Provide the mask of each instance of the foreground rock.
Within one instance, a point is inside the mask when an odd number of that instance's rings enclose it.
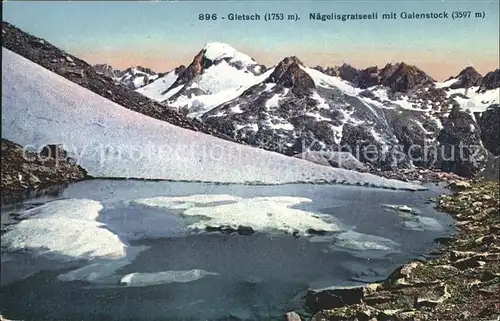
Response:
[[[396,270],[385,281],[361,287],[339,288],[309,293],[306,299],[309,311],[314,314],[312,321],[355,320],[390,320],[394,321],[405,320],[498,320],[500,316],[500,298],[498,294],[500,285],[500,217],[499,210],[500,200],[498,192],[500,187],[499,181],[487,183],[472,183],[469,188],[462,183],[463,190],[449,196],[442,196],[438,201],[438,208],[451,214],[458,222],[456,235],[441,249],[437,258],[424,262],[414,261]]]
[[[301,319],[299,315],[295,312],[287,312],[284,317],[284,321],[301,321]]]
[[[45,147],[38,153],[27,151],[21,146],[5,139],[1,139],[1,169],[2,173],[1,180],[1,199],[2,203],[9,203],[17,200],[23,197],[26,192],[36,190],[43,189],[52,186],[71,183],[84,179],[87,175],[86,171],[68,158],[65,151],[54,145],[49,145]]]

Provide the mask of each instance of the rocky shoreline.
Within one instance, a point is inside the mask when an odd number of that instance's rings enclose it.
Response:
[[[399,268],[383,281],[363,286],[333,288],[316,292],[310,291],[306,298],[306,307],[313,316],[311,321],[381,321],[468,320],[489,321],[500,320],[500,246],[499,242],[500,222],[499,206],[500,202],[499,192],[500,182],[473,182],[453,185],[461,190],[451,195],[444,195],[438,198],[437,208],[447,213],[456,219],[456,233],[451,238],[436,240],[443,245],[434,259],[426,261],[413,261]],[[288,313],[284,319],[296,321],[301,319],[296,313]]]
[[[433,183],[437,184],[442,183],[452,183],[456,181],[462,181],[464,178],[456,174],[449,172],[445,172],[441,170],[437,169],[414,168],[410,169],[397,169],[384,171],[379,169],[375,169],[368,171],[375,175],[390,179],[394,179],[403,181],[408,182],[429,183]]]
[[[89,178],[87,172],[70,158],[69,158],[64,150],[55,145],[48,145],[42,148],[38,153],[26,150],[21,146],[6,139],[1,138],[1,169],[2,173],[1,182],[1,204],[8,204],[21,200],[27,196],[40,191]]]

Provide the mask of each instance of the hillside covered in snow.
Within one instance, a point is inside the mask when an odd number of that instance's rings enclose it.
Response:
[[[4,48],[2,52],[3,71],[2,76],[3,91],[2,102],[2,136],[24,146],[38,147],[47,144],[61,144],[93,177],[118,177],[235,183],[264,183],[273,184],[295,182],[325,182],[367,185],[391,188],[420,189],[417,186],[368,174],[322,166],[298,159],[226,141],[206,135],[183,129],[165,122],[148,117],[120,106],[73,83]]]

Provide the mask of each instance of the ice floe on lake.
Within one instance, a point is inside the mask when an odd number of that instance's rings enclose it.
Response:
[[[97,201],[85,199],[72,199],[68,200],[60,200],[48,203],[36,208],[25,211],[20,217],[25,219],[15,225],[10,226],[7,232],[1,236],[2,246],[11,251],[27,250],[36,255],[53,255],[60,259],[92,259],[99,258],[118,259],[126,256],[126,245],[120,240],[119,236],[106,229],[103,225],[97,221],[102,205]]]
[[[208,227],[230,227],[236,229],[241,226],[249,227],[255,231],[266,232],[284,232],[290,234],[296,234],[307,235],[309,230],[333,232],[339,230],[338,226],[334,223],[331,216],[314,213],[291,207],[299,204],[311,202],[309,198],[281,196],[277,197],[263,197],[243,198],[226,195],[194,195],[187,197],[162,197],[134,200],[135,203],[171,209],[183,210],[181,216],[199,218],[196,222],[192,223],[188,228],[204,230]],[[206,205],[218,201],[232,202],[223,204]],[[203,206],[195,206],[195,203],[206,204]]]
[[[377,258],[386,255],[400,252],[400,244],[389,239],[373,235],[360,233],[350,230],[339,233],[336,233],[332,235],[318,236],[314,236],[309,239],[310,242],[319,243],[326,243],[325,252],[346,251],[357,257],[364,258]]]
[[[401,205],[383,204],[382,207],[388,210],[396,211],[401,220],[401,226],[405,229],[416,231],[431,231],[438,232],[444,230],[444,227],[435,218],[423,216],[420,210],[411,208],[406,205]]]
[[[140,273],[136,272],[128,274],[122,277],[119,284],[125,285],[131,287],[145,286],[169,283],[186,283],[195,281],[203,278],[209,276],[217,276],[218,273],[209,272],[204,270],[198,269],[192,269],[194,270],[182,271],[165,271],[149,273]]]

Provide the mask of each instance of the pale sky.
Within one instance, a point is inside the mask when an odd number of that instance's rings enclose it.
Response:
[[[18,2],[10,0],[3,4],[3,19],[34,35],[45,39],[57,46],[91,63],[107,63],[117,68],[124,68],[134,65],[141,65],[159,72],[171,70],[181,64],[187,65],[206,43],[215,41],[227,43],[269,67],[276,64],[286,56],[297,55],[307,66],[330,66],[348,63],[359,68],[401,61],[418,66],[439,81],[455,75],[467,66],[472,66],[483,74],[499,67],[499,0],[446,1],[440,0],[427,1],[363,0],[339,1],[178,1],[124,2],[120,1],[56,2]],[[313,21],[309,19],[309,13],[379,13],[379,19],[367,21]],[[405,20],[400,18],[400,12],[447,12],[451,18],[444,20]],[[220,19],[230,13],[247,14],[258,13],[263,20],[257,21],[232,21]],[[300,17],[300,21],[264,21],[264,15],[269,12],[282,13],[286,16],[295,13]],[[452,11],[471,11],[471,19],[451,19]],[[199,21],[199,13],[217,13],[217,21]],[[394,20],[381,20],[381,14],[395,12],[398,18]],[[474,18],[476,12],[484,13],[485,18]]]

